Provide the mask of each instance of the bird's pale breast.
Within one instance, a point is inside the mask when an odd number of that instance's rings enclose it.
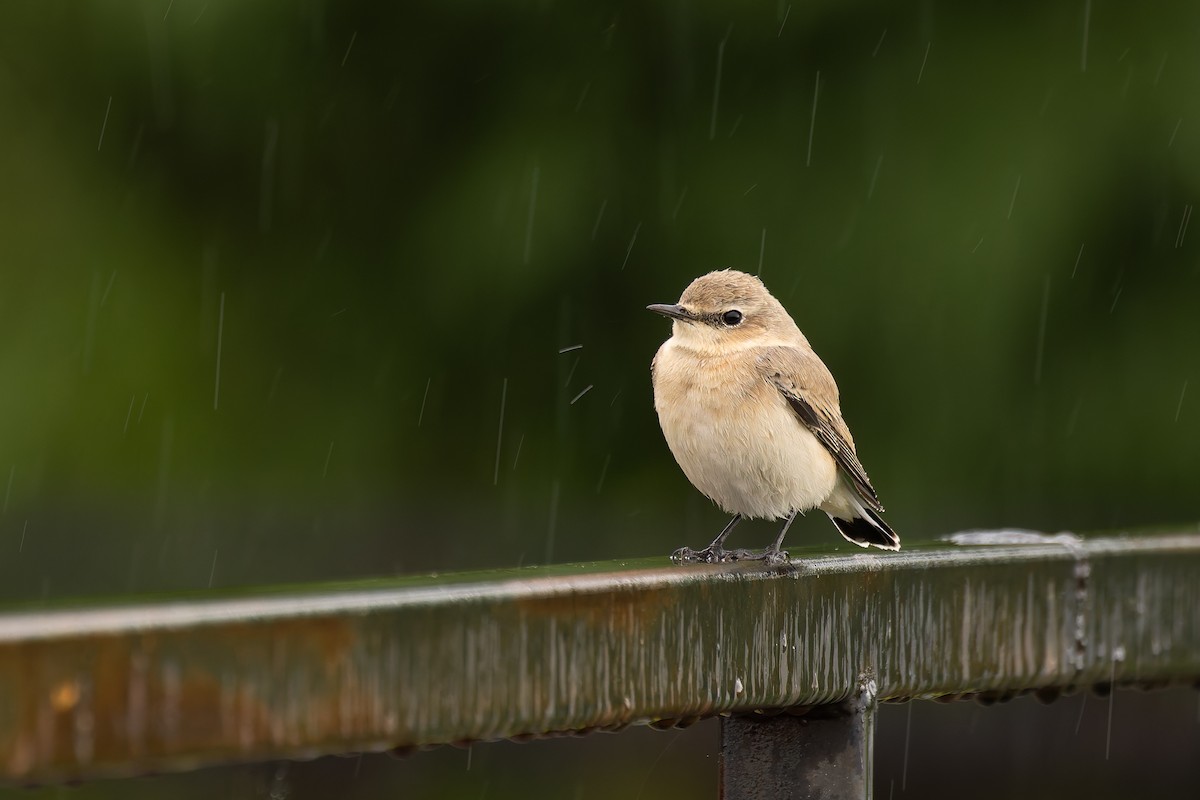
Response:
[[[694,486],[728,512],[770,519],[787,516],[794,510],[808,510],[819,505],[832,493],[837,481],[837,467],[832,457],[798,419],[779,390],[756,372],[753,354],[743,349],[724,356],[700,355],[669,340],[660,349],[655,363],[654,382],[655,406],[666,441],[684,473]]]

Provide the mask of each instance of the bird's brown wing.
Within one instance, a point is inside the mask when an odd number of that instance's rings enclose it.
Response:
[[[853,439],[841,415],[838,390],[832,375],[812,350],[793,347],[779,346],[765,349],[757,358],[757,365],[762,376],[777,387],[802,423],[809,429],[834,458],[841,471],[845,474],[867,506],[880,513],[884,510],[865,470],[856,454]]]

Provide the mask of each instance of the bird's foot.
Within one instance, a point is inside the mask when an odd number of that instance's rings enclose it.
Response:
[[[685,563],[689,563],[695,560],[696,552],[689,547],[685,546],[674,551],[670,557],[671,561],[678,564]]]
[[[676,563],[708,563],[712,564],[738,560],[739,555],[748,551],[729,551],[719,546],[710,546],[700,550],[695,550],[689,547],[678,548],[671,556],[671,560]]]
[[[783,566],[789,563],[789,555],[787,551],[774,548],[768,548],[761,551],[739,550],[733,560],[758,561],[762,561],[767,567],[776,567]]]
[[[788,563],[789,556],[786,551],[771,548],[761,551],[742,549],[727,550],[721,547],[711,545],[701,550],[695,550],[689,547],[684,547],[677,550],[671,555],[671,560],[676,563],[707,563],[711,564],[741,561],[763,561],[765,565],[773,567],[780,566]]]
[[[787,551],[769,548],[763,552],[762,559],[767,567],[778,567],[783,566],[789,563],[790,557]]]

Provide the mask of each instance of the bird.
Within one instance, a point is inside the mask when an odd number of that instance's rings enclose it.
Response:
[[[672,320],[672,333],[658,350],[651,364],[654,404],[666,443],[684,474],[697,489],[733,517],[712,542],[700,551],[684,546],[671,555],[675,562],[761,560],[772,566],[788,563],[788,554],[780,548],[796,516],[814,508],[826,513],[842,536],[856,545],[898,551],[901,539],[881,516],[884,509],[856,452],[855,443],[841,413],[838,387],[833,377],[784,307],[755,275],[727,268],[694,279],[675,304],[650,304],[647,309]],[[744,518],[787,519],[774,543],[762,551],[724,549],[724,544],[736,525]]]

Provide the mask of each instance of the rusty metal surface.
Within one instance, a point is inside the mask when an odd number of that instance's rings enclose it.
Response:
[[[0,614],[0,776],[9,781],[38,782],[185,769],[209,764],[576,731],[742,710],[836,703],[848,699],[865,676],[876,681],[879,700],[972,693],[997,697],[1024,689],[1195,681],[1200,671],[1200,533],[976,547],[936,546],[879,554],[860,552],[814,555],[772,572],[759,565],[672,566],[665,558],[247,593],[243,596]]]

